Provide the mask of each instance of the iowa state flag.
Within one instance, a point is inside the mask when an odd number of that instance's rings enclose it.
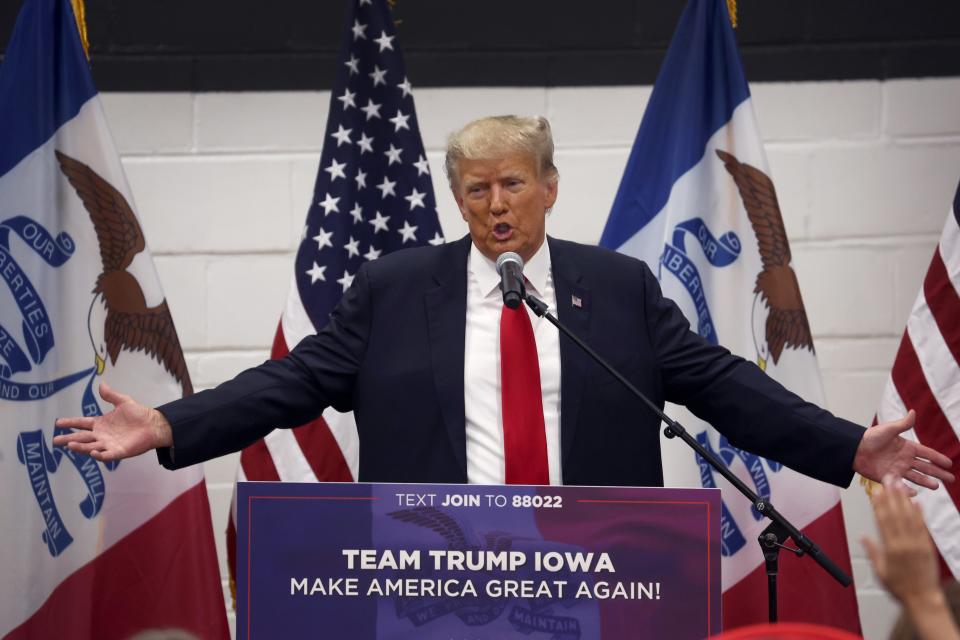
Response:
[[[0,72],[0,397],[0,638],[123,638],[149,628],[182,628],[207,639],[229,637],[201,467],[173,473],[162,470],[152,455],[107,465],[51,446],[57,416],[103,413],[96,387],[104,379],[149,405],[165,402],[192,391],[184,359],[83,52],[73,12],[67,0],[25,0]]]
[[[725,3],[720,0],[691,0],[680,20],[648,104],[600,244],[642,259],[658,270],[664,294],[673,299],[702,337],[758,364],[769,375],[805,399],[822,406],[824,399],[811,334],[791,261],[790,250]],[[664,443],[665,483],[675,486],[722,486],[724,498],[721,523],[724,624],[726,628],[767,620],[766,578],[757,536],[768,524],[743,498],[677,442]],[[686,413],[681,420],[693,435],[719,455],[725,464],[824,549],[848,575],[851,571],[838,490],[735,447],[705,423]],[[779,619],[815,622],[860,631],[854,588],[844,589],[810,559],[780,554]]]

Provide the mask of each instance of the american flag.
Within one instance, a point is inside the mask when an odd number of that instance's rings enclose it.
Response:
[[[321,329],[363,263],[403,248],[444,242],[436,211],[430,171],[418,126],[410,82],[406,74],[391,13],[384,0],[353,0],[350,7],[314,191],[295,262],[292,283],[273,345],[271,357],[280,359],[303,338]],[[340,414],[331,409],[312,423],[290,430],[278,430],[242,451],[238,480],[309,481],[350,481],[357,478],[359,451],[353,414]],[[231,576],[235,569],[235,505],[226,531]]]
[[[952,473],[960,476],[960,346],[960,207],[960,186],[953,206],[910,316],[877,413],[877,422],[899,420],[910,408],[917,412],[915,427],[903,435],[941,452],[953,460]],[[916,500],[922,507],[928,527],[942,558],[954,577],[960,579],[960,483],[944,484],[935,491],[919,488]]]

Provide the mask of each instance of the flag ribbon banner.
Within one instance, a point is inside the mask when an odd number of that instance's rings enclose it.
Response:
[[[58,416],[103,414],[94,386],[102,381],[113,382],[147,405],[161,404],[190,391],[189,377],[172,322],[83,51],[69,0],[24,0],[0,70],[0,227],[0,399],[0,541],[4,579],[0,585],[0,637],[7,639],[44,637],[121,638],[152,628],[182,629],[206,638],[229,638],[202,470],[198,467],[170,474],[150,456],[108,463],[51,445],[53,436],[70,432],[53,425]]]
[[[392,14],[385,0],[351,0],[341,49],[314,191],[295,259],[293,276],[270,356],[281,359],[305,337],[321,330],[363,263],[404,248],[444,242],[437,214],[430,169],[419,131],[411,84],[407,77]],[[291,430],[277,430],[242,451],[237,480],[312,482],[353,480],[358,476],[359,447],[353,414],[328,409],[313,422]],[[231,575],[235,577],[236,535],[236,507],[234,503],[226,532]]]
[[[824,400],[813,344],[797,281],[790,263],[790,250],[727,10],[722,0],[691,0],[681,17],[653,89],[600,244],[657,265],[664,295],[674,300],[701,337],[755,363],[778,382],[810,402],[822,405]],[[721,509],[724,605],[725,628],[765,621],[767,617],[766,579],[759,547],[753,543],[767,522],[702,460],[670,442],[664,442],[665,483],[674,486],[722,487],[725,497]],[[710,426],[684,410],[680,419],[698,440],[762,497],[769,500],[850,574],[850,563],[838,491],[781,465],[738,448]],[[780,618],[839,626],[858,633],[859,623],[854,589],[844,589],[811,561],[787,555],[781,558]]]

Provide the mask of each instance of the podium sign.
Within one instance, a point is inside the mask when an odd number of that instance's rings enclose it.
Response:
[[[238,484],[237,639],[295,638],[488,640],[514,638],[538,640],[620,639],[638,637],[703,638],[720,631],[720,495],[717,489],[687,489],[391,484],[305,484],[248,482]]]

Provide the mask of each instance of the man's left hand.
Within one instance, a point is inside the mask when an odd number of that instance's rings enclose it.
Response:
[[[899,435],[915,426],[916,413],[911,409],[907,415],[898,420],[877,425],[866,430],[856,452],[853,465],[854,472],[879,483],[886,474],[897,476],[923,487],[935,490],[939,485],[937,481],[952,482],[956,479],[950,471],[953,462],[946,456],[934,449],[904,438]]]

